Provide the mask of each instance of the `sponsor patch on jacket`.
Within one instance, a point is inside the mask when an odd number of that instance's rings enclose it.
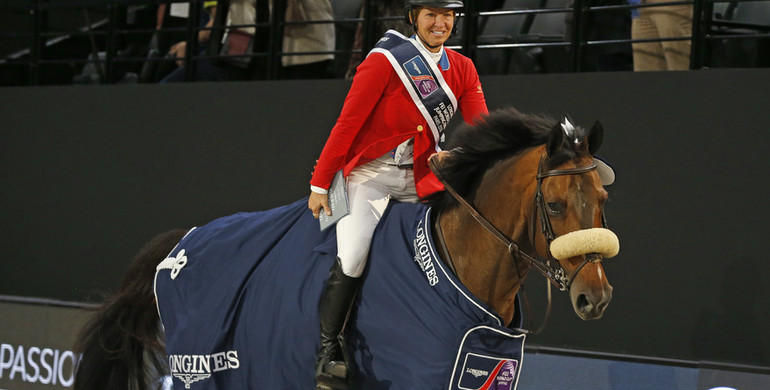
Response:
[[[429,96],[439,89],[438,83],[431,74],[427,65],[421,56],[415,56],[402,65],[413,83],[423,99]]]
[[[515,388],[516,370],[518,365],[518,361],[513,359],[504,359],[472,353],[466,354],[462,373],[459,384],[459,389],[487,390],[510,390]]]

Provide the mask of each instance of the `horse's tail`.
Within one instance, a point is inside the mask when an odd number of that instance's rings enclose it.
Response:
[[[133,260],[124,278],[120,290],[96,310],[90,320],[81,331],[75,342],[75,350],[83,356],[78,364],[74,386],[75,390],[109,389],[114,390],[141,390],[150,389],[153,383],[157,384],[168,371],[159,319],[155,303],[153,288],[156,266],[170,253],[187,231],[175,230],[158,235],[145,245]]]

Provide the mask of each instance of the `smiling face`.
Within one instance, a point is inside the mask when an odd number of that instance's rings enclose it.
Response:
[[[439,52],[441,47],[450,37],[455,21],[455,11],[448,8],[423,7],[418,10],[416,18],[413,21],[418,36],[431,52],[435,53]]]

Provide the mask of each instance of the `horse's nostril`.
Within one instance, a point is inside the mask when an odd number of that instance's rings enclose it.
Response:
[[[597,305],[597,309],[600,311],[604,311],[608,304],[609,303],[605,301]]]
[[[583,310],[587,308],[590,304],[585,294],[580,294],[577,298],[576,303],[576,307],[581,310]]]

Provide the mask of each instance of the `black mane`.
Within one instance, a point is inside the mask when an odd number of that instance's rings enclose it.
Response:
[[[558,122],[550,117],[533,114],[524,114],[512,108],[495,110],[474,125],[463,124],[452,133],[443,149],[454,151],[451,155],[443,160],[440,169],[440,176],[445,180],[461,195],[472,202],[472,194],[484,173],[495,163],[533,147],[545,144],[548,140],[551,130]],[[441,191],[424,199],[434,210],[436,215],[442,210],[456,206],[458,202],[446,191]]]

